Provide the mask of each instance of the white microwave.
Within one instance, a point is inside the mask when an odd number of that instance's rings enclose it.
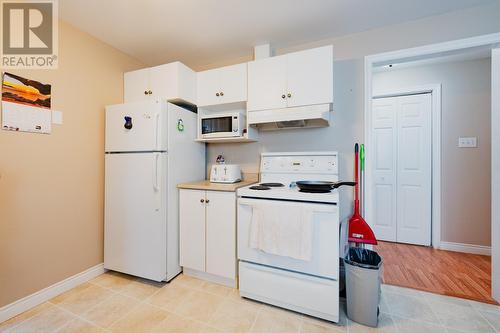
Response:
[[[230,113],[222,113],[210,115],[204,115],[200,116],[199,131],[199,138],[213,138],[236,137],[242,137],[244,133],[245,120],[245,116],[243,112],[232,112]]]

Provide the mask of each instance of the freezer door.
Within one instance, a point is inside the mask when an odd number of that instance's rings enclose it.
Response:
[[[166,214],[166,174],[167,158],[166,153],[124,153],[120,154],[105,154],[105,234],[104,263],[105,268],[157,281],[165,280],[167,263],[166,254],[167,221]]]
[[[106,152],[152,151],[166,151],[167,147],[167,118],[166,103],[157,100],[106,106],[106,124],[105,147]]]

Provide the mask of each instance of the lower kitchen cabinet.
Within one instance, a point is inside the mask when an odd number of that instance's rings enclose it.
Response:
[[[180,221],[180,264],[185,269],[194,270],[197,275],[202,278],[205,272],[207,278],[221,278],[221,282],[226,282],[230,284],[236,280],[236,197],[235,192],[211,191],[200,190],[180,189],[179,199],[180,209],[179,213]]]

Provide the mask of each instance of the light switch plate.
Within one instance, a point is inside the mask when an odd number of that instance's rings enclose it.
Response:
[[[461,148],[476,148],[477,146],[477,137],[459,137],[458,143],[458,147]]]
[[[52,110],[52,123],[55,124],[62,124],[63,122],[63,115],[61,111]]]

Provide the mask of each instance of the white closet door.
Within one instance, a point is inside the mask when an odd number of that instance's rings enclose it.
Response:
[[[431,125],[431,113],[432,105],[431,94],[422,94],[418,95],[397,97],[398,103],[397,119],[398,141],[397,186],[397,241],[407,243],[430,246],[431,242],[431,150],[432,146]]]
[[[397,135],[396,114],[398,106],[398,101],[394,98],[373,99],[372,133],[373,139],[373,156],[374,156],[372,168],[373,172],[372,194],[373,200],[373,208],[372,221],[369,221],[378,240],[393,241],[397,241],[396,208],[396,163],[397,159],[396,154]]]
[[[373,211],[371,225],[378,240],[392,241],[422,245],[431,245],[431,156],[432,152],[431,119],[432,107],[431,94],[414,95],[373,99],[372,135],[373,139],[373,181],[372,185]]]

